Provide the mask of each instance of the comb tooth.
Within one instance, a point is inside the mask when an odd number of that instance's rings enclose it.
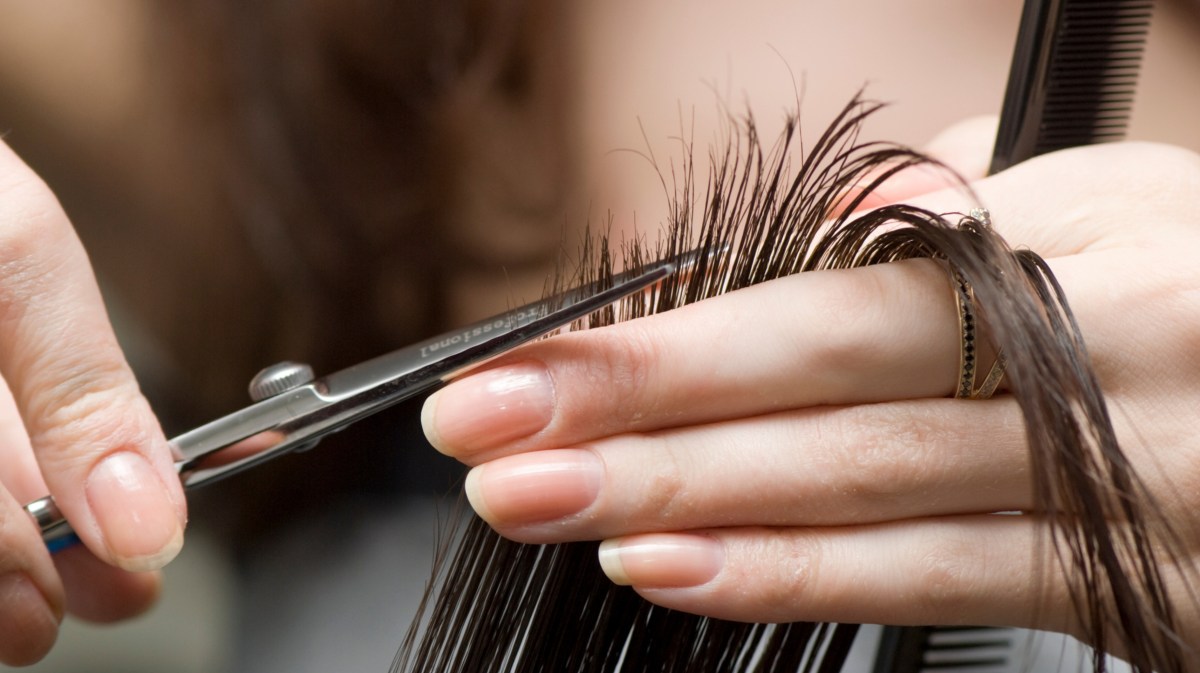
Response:
[[[1045,122],[1054,122],[1056,117],[1063,118],[1076,118],[1085,117],[1096,123],[1117,118],[1127,117],[1129,106],[1125,105],[1101,106],[1087,105],[1088,101],[1084,100],[1077,104],[1058,105],[1055,110],[1048,111],[1044,118]]]
[[[1068,90],[1064,92],[1067,97],[1061,101],[1056,101],[1051,105],[1047,105],[1048,110],[1060,109],[1065,110],[1073,110],[1084,106],[1102,112],[1106,110],[1127,109],[1132,105],[1132,92],[1125,89],[1117,89],[1113,87],[1089,87],[1082,84],[1074,90]]]
[[[1061,49],[1056,56],[1056,65],[1063,65],[1082,61],[1089,62],[1094,66],[1102,67],[1107,64],[1128,65],[1137,61],[1144,51],[1144,42],[1133,39],[1123,40],[1115,40],[1098,37],[1090,40],[1078,39],[1064,42],[1060,44],[1070,49]]]
[[[1011,630],[979,627],[950,628],[938,627],[930,631],[921,667],[921,671],[938,671],[967,670],[983,673],[989,671],[1008,671],[1014,642]]]
[[[940,627],[888,627],[884,634],[874,668],[874,673],[926,673],[954,671],[964,673],[1014,673],[1016,639],[1015,630],[1004,628],[961,626]]]
[[[1094,104],[1094,99],[1083,96],[1069,100],[1062,101],[1053,109],[1060,111],[1072,113],[1090,111],[1099,117],[1110,113],[1128,111],[1132,100],[1128,98],[1122,98],[1115,100],[1108,100],[1098,105]],[[1049,118],[1053,116],[1053,110],[1044,117]]]

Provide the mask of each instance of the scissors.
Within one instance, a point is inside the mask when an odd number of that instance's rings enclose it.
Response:
[[[607,282],[591,283],[509,311],[316,379],[307,364],[283,362],[261,371],[250,383],[251,405],[177,436],[170,443],[184,489],[195,489],[290,452],[312,449],[323,437],[404,400],[430,390],[491,359],[653,285],[696,263],[698,253],[690,252],[614,276]],[[50,495],[24,506],[40,528],[48,548],[54,553],[79,541]]]

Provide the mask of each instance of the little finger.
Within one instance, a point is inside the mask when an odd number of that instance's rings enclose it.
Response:
[[[980,515],[916,520],[847,528],[743,528],[643,535],[605,541],[598,552],[602,569],[616,583],[634,586],[644,598],[668,608],[725,619],[761,622],[820,621],[901,624],[1014,626],[1064,631],[1072,628],[1066,585],[1048,547],[1047,532],[1040,518],[1015,515]]]

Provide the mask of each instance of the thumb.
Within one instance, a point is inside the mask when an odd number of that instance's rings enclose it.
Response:
[[[11,389],[47,486],[79,537],[96,556],[124,570],[153,570],[173,558],[182,544],[186,506],[169,447],[118,346],[82,245],[53,194],[12,151],[0,142],[0,370]]]

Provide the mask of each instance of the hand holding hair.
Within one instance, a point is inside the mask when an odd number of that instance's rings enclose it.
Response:
[[[0,386],[0,662],[17,665],[36,662],[51,648],[65,610],[91,620],[112,621],[143,612],[156,598],[160,580],[156,571],[180,551],[187,507],[167,443],[117,345],[85,253],[54,195],[8,147],[0,143],[0,371],[7,386]],[[63,551],[52,560],[38,529],[20,505],[49,490],[86,546]]]
[[[1038,506],[1022,412],[1017,400],[1002,391],[990,400],[952,400],[959,376],[961,337],[950,279],[942,263],[915,260],[855,269],[806,273],[775,280],[659,315],[532,344],[433,395],[424,410],[425,432],[438,449],[473,466],[466,488],[474,509],[504,536],[528,543],[602,539],[601,564],[610,578],[662,606],[733,620],[1013,625],[1086,635]],[[1179,556],[1158,570],[1178,609],[1176,630],[1183,644],[1200,642],[1200,609],[1185,588],[1200,560],[1200,442],[1193,431],[1200,402],[1200,270],[1194,260],[1200,245],[1200,157],[1165,145],[1121,144],[1071,150],[1041,157],[972,185],[998,232],[1015,249],[1029,248],[1049,261],[1079,322],[1122,448],[1178,542]],[[948,189],[909,201],[932,212],[965,212],[976,204]],[[1108,527],[1120,534],[1125,522],[1111,519]]]

